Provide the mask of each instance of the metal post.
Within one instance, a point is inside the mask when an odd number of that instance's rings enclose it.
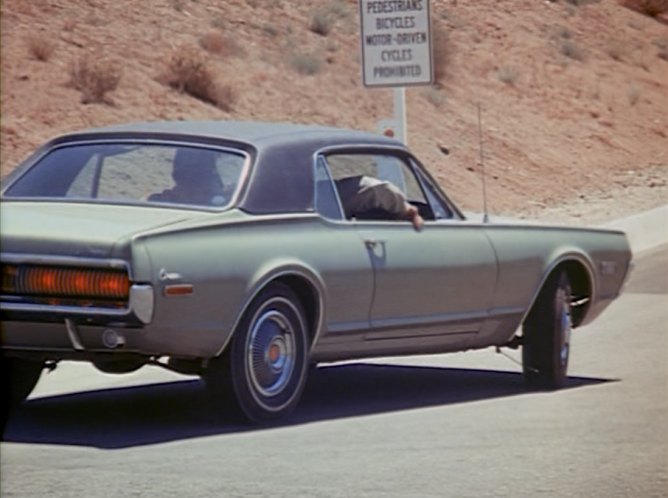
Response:
[[[394,118],[396,125],[396,138],[407,146],[406,106],[405,101],[405,87],[393,87],[394,105]]]

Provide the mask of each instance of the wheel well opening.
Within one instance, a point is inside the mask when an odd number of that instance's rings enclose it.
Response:
[[[558,266],[554,272],[565,271],[568,277],[571,288],[571,305],[572,303],[571,316],[573,326],[577,326],[581,323],[589,308],[592,295],[592,287],[590,277],[586,269],[583,264],[577,261],[566,261]]]
[[[302,304],[307,322],[308,332],[311,344],[315,336],[320,313],[317,295],[317,292],[310,283],[300,276],[294,275],[285,275],[276,280],[290,287],[295,293]]]

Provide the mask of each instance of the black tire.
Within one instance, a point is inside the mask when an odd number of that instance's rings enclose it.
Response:
[[[246,311],[224,354],[212,361],[203,375],[209,395],[214,403],[230,414],[240,414],[248,421],[260,423],[284,418],[292,412],[298,403],[306,381],[308,366],[308,332],[302,306],[294,292],[288,287],[279,283],[272,283],[257,296]]]
[[[17,358],[1,356],[0,359],[0,378],[2,393],[2,417],[1,424],[4,431],[4,426],[12,411],[26,399],[35,387],[41,375],[44,366],[43,362],[26,360]]]
[[[571,329],[571,287],[566,272],[557,272],[548,278],[523,326],[523,371],[526,382],[531,386],[546,389],[557,389],[563,386],[567,377],[567,370],[570,351]]]

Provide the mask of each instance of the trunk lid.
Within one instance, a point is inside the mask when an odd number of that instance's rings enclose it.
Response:
[[[146,231],[201,217],[211,216],[210,213],[176,209],[155,208],[120,205],[107,205],[82,203],[3,201],[0,213],[2,252],[6,253],[101,258],[121,257],[122,249],[133,236]]]

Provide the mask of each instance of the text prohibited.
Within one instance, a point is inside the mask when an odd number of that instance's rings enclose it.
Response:
[[[361,32],[361,40],[363,63],[363,78],[365,86],[401,86],[429,84],[433,81],[429,0],[360,0]]]

